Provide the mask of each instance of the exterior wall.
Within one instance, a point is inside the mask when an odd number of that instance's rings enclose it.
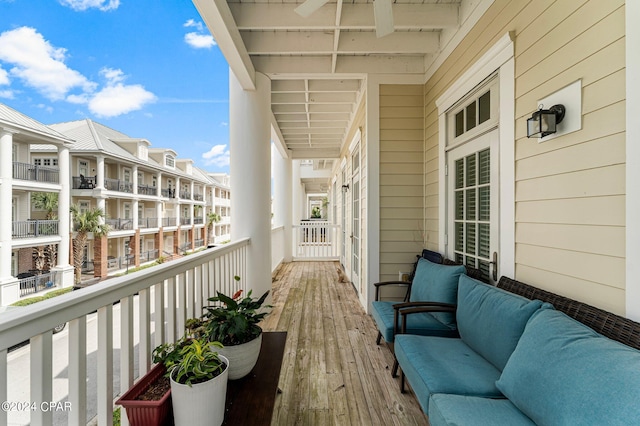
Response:
[[[423,109],[423,85],[381,85],[380,90],[380,281],[397,280],[399,271],[410,271],[416,255],[422,250],[424,228],[423,223],[423,182],[424,176],[423,153],[424,124]]]
[[[517,1],[496,0],[476,26],[425,85],[425,196],[426,248],[438,249],[438,114],[435,101],[469,66],[506,32],[513,32],[515,48],[515,129],[516,217],[515,278],[623,315],[625,311],[625,34],[624,1]],[[582,129],[541,144],[526,138],[526,120],[537,107],[536,101],[579,79],[582,79]]]

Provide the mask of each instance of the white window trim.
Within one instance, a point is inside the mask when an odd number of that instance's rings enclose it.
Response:
[[[515,110],[515,73],[514,46],[511,34],[507,33],[495,44],[475,63],[436,101],[439,117],[439,251],[444,252],[446,241],[446,179],[445,175],[446,161],[446,143],[447,137],[446,112],[491,74],[498,70],[499,86],[499,127],[500,149],[499,155],[500,195],[500,209],[499,274],[515,278],[515,132],[514,124]]]

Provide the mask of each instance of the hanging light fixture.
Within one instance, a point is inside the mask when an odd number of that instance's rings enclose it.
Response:
[[[565,107],[561,104],[557,104],[548,109],[543,109],[543,105],[540,105],[538,110],[532,114],[531,118],[527,119],[527,138],[537,137],[540,138],[556,133],[557,129],[557,124],[561,123],[565,115]]]

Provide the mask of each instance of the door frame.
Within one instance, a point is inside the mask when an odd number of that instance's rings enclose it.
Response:
[[[498,245],[501,251],[498,261],[498,270],[501,274],[515,279],[515,126],[515,71],[514,46],[511,33],[507,33],[498,41],[436,100],[439,117],[439,227],[439,251],[445,253],[446,244],[447,198],[446,171],[447,111],[487,78],[497,71],[499,89],[498,120],[499,142],[499,222],[500,232]]]

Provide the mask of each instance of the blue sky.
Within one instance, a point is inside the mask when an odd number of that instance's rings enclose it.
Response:
[[[186,0],[0,0],[0,101],[45,124],[90,118],[130,136],[149,139],[153,147],[173,148],[181,158],[192,158],[198,166],[206,170],[228,172],[228,65],[192,3]]]

